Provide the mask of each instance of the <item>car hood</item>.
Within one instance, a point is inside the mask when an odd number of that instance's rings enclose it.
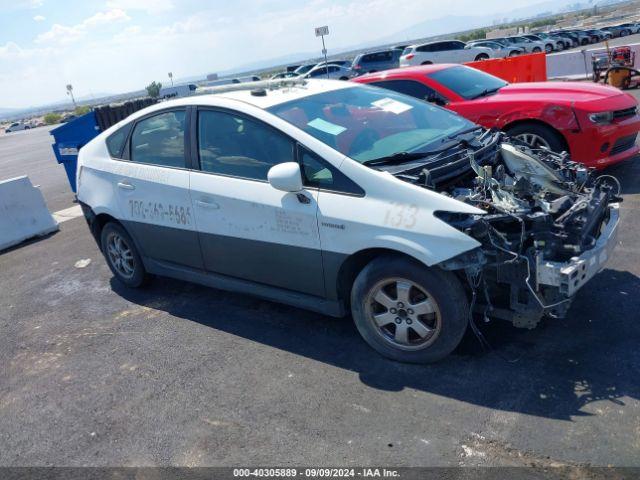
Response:
[[[493,101],[497,102],[510,101],[517,102],[522,101],[526,102],[539,101],[547,103],[551,102],[555,104],[571,106],[595,111],[604,107],[611,110],[627,108],[636,105],[635,98],[613,87],[583,82],[533,82],[529,83],[510,84],[500,89],[498,93],[487,98],[489,102]]]

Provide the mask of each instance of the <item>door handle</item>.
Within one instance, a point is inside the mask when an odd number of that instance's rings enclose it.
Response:
[[[135,186],[129,183],[125,182],[118,182],[117,185],[120,188],[126,190],[135,190]]]
[[[210,209],[218,209],[221,207],[216,202],[201,200],[196,200],[195,203],[200,207]]]

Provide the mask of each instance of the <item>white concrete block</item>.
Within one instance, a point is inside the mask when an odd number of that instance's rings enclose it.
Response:
[[[32,237],[45,235],[58,230],[58,225],[48,210],[43,196],[40,190],[32,185],[30,179],[26,176],[0,181],[0,251],[20,243]]]

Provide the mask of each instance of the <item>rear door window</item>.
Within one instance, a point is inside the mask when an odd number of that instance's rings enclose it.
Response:
[[[131,138],[131,161],[148,164],[179,168],[185,168],[185,123],[186,115],[184,110],[176,110],[162,113],[141,120],[136,123]]]
[[[436,93],[433,89],[419,82],[411,80],[389,80],[385,81],[373,82],[370,84],[391,90],[423,100],[428,99]]]

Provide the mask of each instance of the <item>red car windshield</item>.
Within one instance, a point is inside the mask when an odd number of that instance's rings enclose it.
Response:
[[[472,99],[494,93],[504,86],[509,84],[505,81],[489,74],[466,66],[458,66],[444,69],[426,75],[460,96],[466,99]]]
[[[355,86],[304,97],[268,108],[270,112],[292,124],[326,144],[360,162],[381,158],[401,152],[421,152],[430,150],[440,145],[443,140],[473,126],[471,122],[456,114],[420,100],[381,88],[366,86]]]

